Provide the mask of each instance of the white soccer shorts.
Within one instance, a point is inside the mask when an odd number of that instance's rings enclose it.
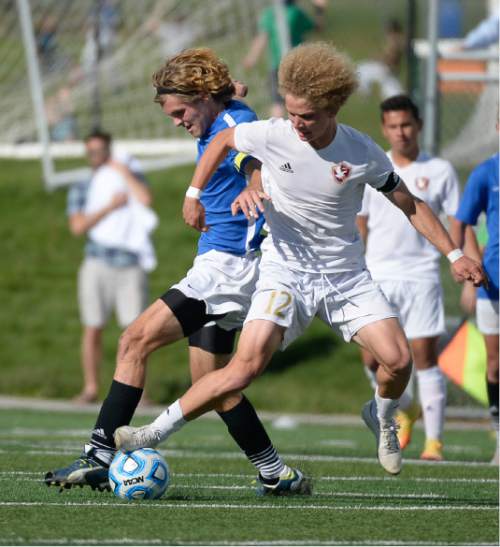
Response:
[[[376,280],[394,310],[399,316],[400,322],[406,335],[409,340],[438,336],[446,332],[445,325],[444,310],[442,289],[440,284],[432,281],[418,281]]]
[[[260,256],[253,252],[243,256],[238,256],[215,250],[196,256],[192,267],[180,282],[172,286],[173,289],[179,289],[186,297],[202,300],[206,303],[206,312],[210,315],[226,314],[224,318],[216,321],[219,326],[227,330],[241,327],[248,311],[259,274],[259,266]]]
[[[483,335],[499,335],[499,300],[496,301],[485,298],[478,298],[476,304],[476,318],[478,329]]]
[[[316,315],[329,326],[339,331],[347,343],[363,327],[375,321],[397,316],[390,306],[382,292],[372,280],[368,270],[349,272],[317,274],[291,270],[282,263],[264,258],[261,261],[259,279],[245,323],[255,320],[268,320],[286,328],[281,350],[285,348],[304,332]]]

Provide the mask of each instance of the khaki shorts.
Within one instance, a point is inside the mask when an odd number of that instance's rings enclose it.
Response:
[[[86,257],[80,268],[78,278],[78,293],[81,321],[85,326],[94,327],[104,327],[113,311],[115,311],[119,325],[124,328],[137,318],[147,305],[147,298],[148,294],[146,273],[138,266],[134,266],[119,268],[111,266],[101,259]]]

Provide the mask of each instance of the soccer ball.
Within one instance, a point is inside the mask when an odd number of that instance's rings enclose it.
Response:
[[[116,496],[126,500],[149,499],[158,499],[163,495],[167,488],[169,481],[169,472],[167,463],[157,451],[150,448],[144,448],[129,452],[118,451],[109,468],[109,481],[112,491]]]

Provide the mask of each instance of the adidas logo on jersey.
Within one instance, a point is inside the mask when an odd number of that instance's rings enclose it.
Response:
[[[294,172],[292,168],[290,163],[288,162],[285,163],[279,167],[279,169],[285,172],[291,173],[295,173]]]

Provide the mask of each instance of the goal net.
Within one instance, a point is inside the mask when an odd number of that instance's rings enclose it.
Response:
[[[151,76],[167,57],[191,46],[207,46],[213,48],[230,66],[233,77],[245,81],[251,90],[247,101],[261,114],[267,113],[270,100],[265,59],[253,70],[244,72],[242,61],[257,31],[259,15],[266,6],[279,9],[277,0],[149,0],[2,0],[2,17],[0,21],[0,105],[3,122],[0,128],[0,157],[41,157],[46,181],[49,187],[72,182],[81,178],[82,170],[55,171],[54,158],[77,156],[83,153],[82,138],[93,128],[99,127],[111,133],[118,148],[141,157],[144,170],[194,161],[195,141],[184,137],[161,113],[157,104],[153,103]]]

